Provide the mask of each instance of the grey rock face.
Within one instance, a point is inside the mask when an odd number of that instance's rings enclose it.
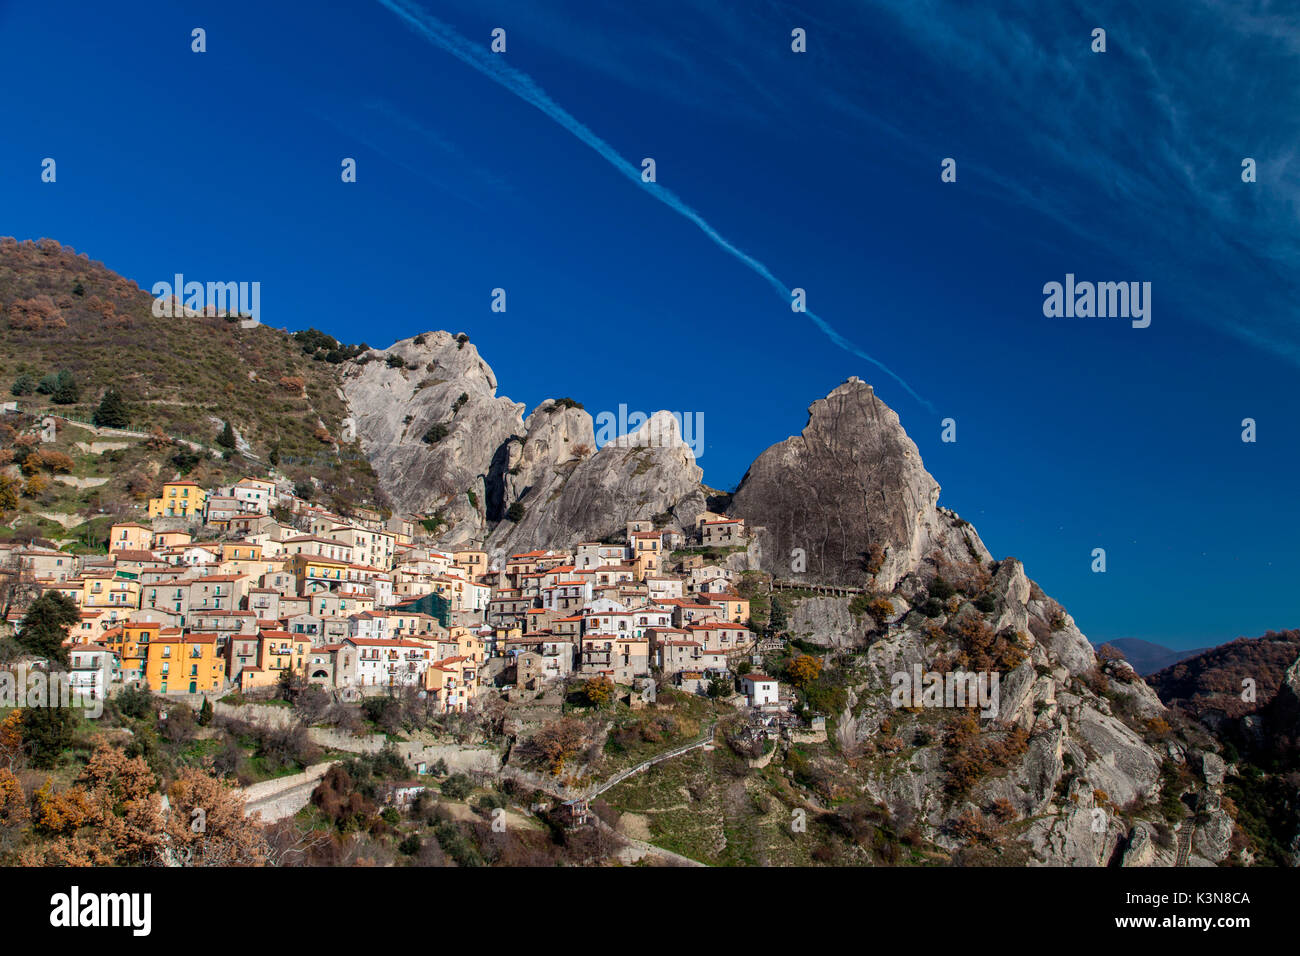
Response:
[[[468,540],[481,533],[485,524],[483,485],[498,449],[512,435],[523,433],[523,405],[497,395],[497,379],[472,343],[458,341],[451,333],[426,332],[420,345],[413,339],[403,340],[380,352],[371,352],[369,360],[347,362],[342,369],[343,391],[355,421],[358,440],[397,510],[427,512],[447,509],[444,515],[457,539]],[[432,443],[421,440],[433,425],[445,428],[447,434]],[[390,355],[402,359],[400,368],[388,365]],[[472,503],[465,492],[476,492]]]
[[[541,478],[517,499],[526,511],[521,521],[501,524],[493,532],[489,542],[493,547],[568,545],[580,539],[598,539],[625,532],[627,520],[669,513],[669,526],[687,527],[706,508],[701,484],[702,474],[688,445],[683,442],[675,417],[663,410],[654,415],[639,430],[608,443],[598,451],[571,464],[568,460],[541,469],[538,474],[553,473],[563,480]],[[568,421],[551,433],[550,449],[558,448],[554,437],[573,429],[579,440],[592,433],[590,415],[583,421]],[[540,456],[543,463],[552,459],[553,452]]]
[[[865,624],[848,610],[850,601],[846,598],[821,597],[801,599],[794,607],[789,626],[790,633],[813,643],[825,646],[852,646],[863,642],[865,638]]]
[[[500,468],[494,467],[489,502],[490,518],[500,521],[511,504],[526,498],[533,502],[544,502],[551,499],[567,480],[579,463],[592,455],[596,449],[592,418],[585,410],[546,400],[526,420],[522,439],[508,441],[498,456]]]
[[[1218,754],[1206,751],[1202,756],[1202,771],[1207,787],[1218,787],[1223,784],[1226,773],[1226,764]]]
[[[580,408],[547,400],[524,421],[524,405],[497,395],[497,378],[472,344],[437,330],[399,343],[342,366],[342,393],[350,406],[358,440],[397,510],[434,513],[444,522],[436,541],[444,547],[486,543],[491,547],[567,547],[579,538],[601,538],[624,531],[628,519],[670,512],[677,527],[688,527],[705,507],[700,470],[671,413],[659,412],[635,432],[596,451],[592,417]],[[519,522],[508,520],[510,506],[518,502],[525,513]]]
[[[731,512],[762,528],[764,570],[789,579],[791,551],[801,549],[807,554],[807,578],[825,583],[864,585],[869,575],[865,568],[870,545],[878,545],[885,554],[874,585],[890,591],[904,575],[915,569],[930,550],[940,547],[951,554],[988,559],[988,552],[970,527],[937,507],[939,486],[924,468],[915,445],[902,428],[896,413],[878,399],[870,386],[854,377],[811,405],[808,423],[800,434],[768,448],[752,464],[732,500]]]
[[[1096,664],[1096,657],[1094,649],[1076,625],[1072,617],[1067,614],[1065,618],[1065,626],[1058,630],[1052,631],[1045,641],[1052,656],[1067,668],[1070,674],[1077,676],[1090,671]]]
[[[1154,840],[1154,829],[1150,824],[1144,821],[1139,821],[1134,826],[1129,838],[1128,845],[1123,854],[1121,866],[1126,867],[1147,867],[1156,864],[1156,848]]]

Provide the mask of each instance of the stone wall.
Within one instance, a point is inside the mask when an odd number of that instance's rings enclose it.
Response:
[[[243,788],[242,792],[245,800],[245,815],[250,817],[257,816],[265,823],[273,822],[293,815],[307,805],[317,785],[334,761],[328,761],[313,765],[301,773],[265,781]]]

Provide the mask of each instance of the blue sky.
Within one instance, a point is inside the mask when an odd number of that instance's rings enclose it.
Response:
[[[97,3],[0,3],[0,53],[10,72],[0,144],[0,233],[56,238],[146,286],[169,277],[261,281],[263,322],[293,328],[312,326],[378,347],[431,328],[468,332],[499,377],[501,393],[528,404],[569,394],[594,413],[619,407],[704,413],[706,482],[731,489],[760,450],[802,428],[808,404],[855,374],[898,411],[950,506],[975,523],[995,556],[1016,555],[1094,640],[1129,636],[1188,647],[1300,624],[1297,373],[1300,239],[1300,20],[1295,5],[1205,2],[1131,4],[903,2],[608,5],[541,2],[364,0],[338,5],[136,3],[129,15]],[[1151,281],[1153,323],[1043,317],[1043,285],[1069,273],[1094,281]],[[809,308],[849,345],[842,348],[754,268],[757,263],[782,286],[807,289]],[[655,158],[659,183],[645,187],[619,167]],[[508,31],[505,56],[484,55],[494,26]],[[342,157],[357,158],[358,183],[340,182]],[[56,158],[58,183],[40,183],[40,161]],[[508,313],[488,310],[494,287],[507,289]],[[792,28],[808,30],[808,53],[790,51]],[[940,183],[942,158],[957,159],[957,183]],[[957,419],[957,442],[939,441],[943,417]],[[190,52],[192,28],[207,30],[207,53]],[[1240,441],[1244,417],[1257,419],[1258,442]],[[1107,52],[1090,52],[1093,28],[1107,29]],[[1257,160],[1258,182],[1240,181],[1245,156]],[[1095,547],[1106,548],[1107,573],[1090,571]]]

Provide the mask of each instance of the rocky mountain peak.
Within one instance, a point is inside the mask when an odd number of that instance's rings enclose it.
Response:
[[[486,479],[499,448],[512,436],[523,432],[523,405],[497,395],[497,377],[466,337],[436,330],[403,340],[384,350],[371,351],[343,365],[342,390],[352,410],[358,440],[394,504],[400,511],[443,512],[448,526],[461,540],[471,540],[485,530],[482,503]]]
[[[915,570],[930,551],[937,548],[963,560],[989,555],[970,526],[938,506],[939,485],[924,468],[918,450],[901,425],[898,415],[878,398],[871,386],[854,376],[811,405],[808,422],[800,434],[768,448],[752,464],[732,500],[731,511],[759,529],[763,568],[782,578],[804,573],[813,580],[859,586],[871,578],[883,589],[890,589],[905,575]],[[799,557],[807,561],[801,573]]]
[[[703,475],[689,446],[683,441],[679,424],[671,412],[659,411],[627,435],[615,437],[594,453],[581,454],[548,470],[538,467],[529,486],[515,485],[517,500],[524,512],[519,521],[506,521],[493,530],[490,542],[494,547],[568,545],[577,540],[604,538],[621,534],[630,519],[660,515],[680,528],[690,524],[705,505],[701,482]],[[553,430],[532,424],[535,418],[552,414],[541,408],[530,417],[530,431],[519,460],[522,470],[536,429],[539,440],[553,433],[580,443],[578,447],[595,448],[590,415],[574,416],[575,409],[567,409]],[[535,460],[539,466],[546,464],[547,453],[539,452]],[[552,438],[547,449],[561,448]]]

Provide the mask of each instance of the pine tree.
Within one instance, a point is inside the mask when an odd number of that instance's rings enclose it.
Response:
[[[47,591],[31,604],[21,622],[20,629],[14,640],[29,653],[47,658],[52,666],[67,667],[67,653],[63,646],[69,627],[80,621],[79,609],[74,601],[57,591]]]
[[[197,722],[200,726],[208,726],[212,721],[214,714],[213,706],[208,698],[205,697],[198,713]]]
[[[71,708],[59,706],[40,706],[22,709],[22,728],[24,747],[33,766],[42,769],[50,769],[56,766],[63,751],[72,745],[76,718]]]
[[[51,395],[52,401],[56,404],[64,405],[73,404],[79,401],[80,393],[79,386],[70,370],[64,369],[57,374],[54,390]]]
[[[771,607],[769,621],[769,628],[774,633],[779,633],[785,630],[788,625],[788,618],[785,606],[781,599],[774,595],[771,602]]]
[[[93,422],[96,426],[118,428],[125,428],[129,425],[130,419],[129,409],[120,394],[116,389],[110,387],[104,394],[98,407],[93,415]]]
[[[236,440],[233,428],[229,420],[227,420],[222,430],[217,437],[216,442],[219,446],[229,449],[234,449],[236,446]]]

